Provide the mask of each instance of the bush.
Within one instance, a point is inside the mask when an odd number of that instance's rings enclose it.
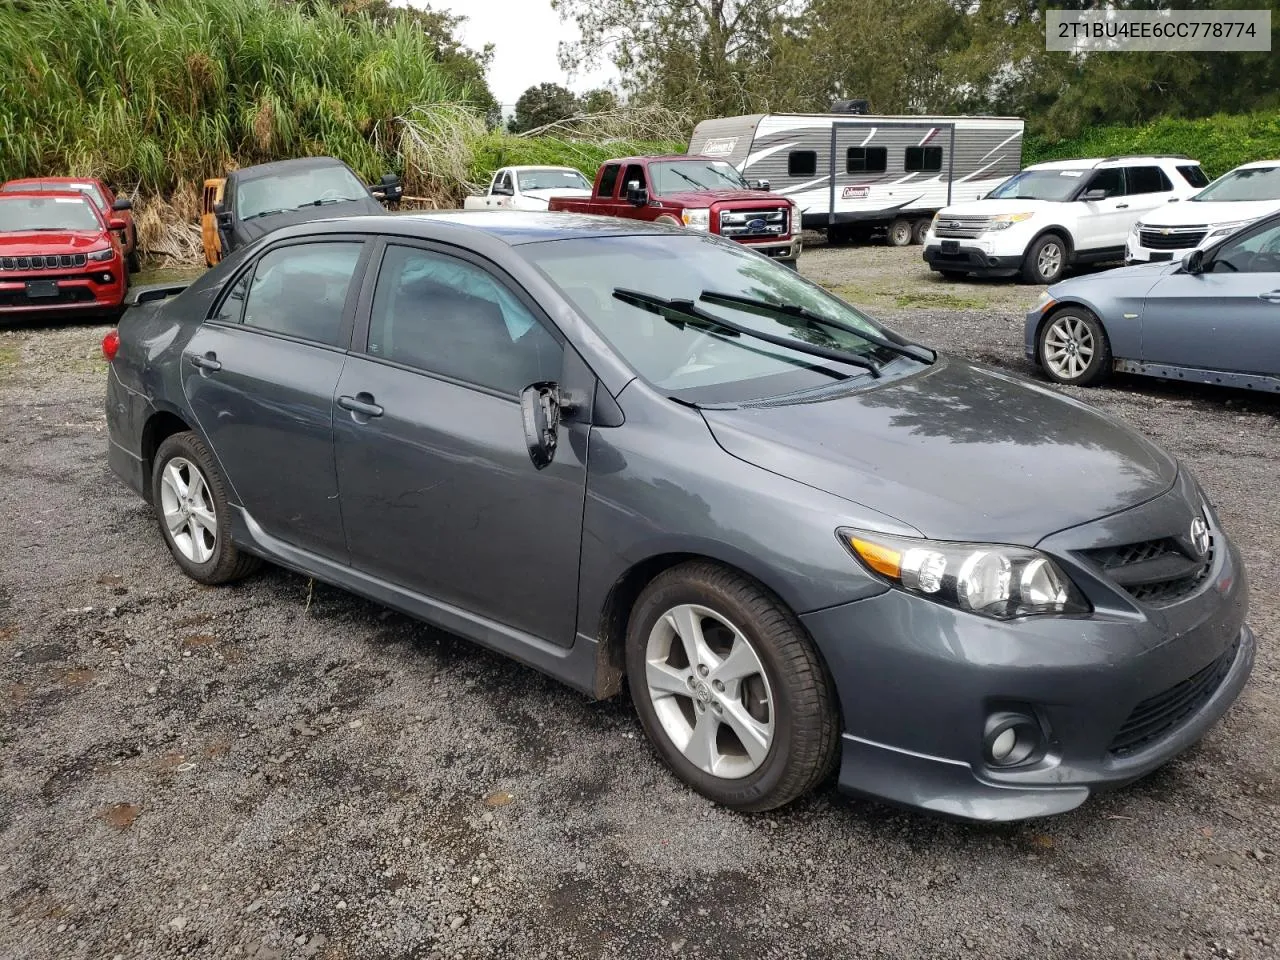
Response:
[[[1133,154],[1182,154],[1200,161],[1209,177],[1216,177],[1245,162],[1280,158],[1280,116],[1273,114],[1221,115],[1195,120],[1163,118],[1138,127],[1114,126],[1097,127],[1076,138],[1056,140],[1043,136],[1028,136],[1024,141],[1023,154],[1024,164],[1030,164],[1055,159]]]

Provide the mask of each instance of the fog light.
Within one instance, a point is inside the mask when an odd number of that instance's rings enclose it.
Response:
[[[1019,712],[998,712],[989,717],[985,726],[984,751],[987,762],[994,766],[1008,767],[1024,763],[1037,757],[1042,752],[1043,736],[1040,724],[1032,717]]]

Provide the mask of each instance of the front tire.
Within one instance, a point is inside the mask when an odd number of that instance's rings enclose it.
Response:
[[[175,433],[164,440],[157,451],[152,468],[152,500],[162,534],[177,563],[190,578],[207,585],[223,584],[243,578],[258,568],[260,559],[241,553],[231,540],[229,529],[229,511],[225,484],[207,446],[194,432]]]
[[[1054,313],[1042,326],[1037,341],[1037,361],[1046,374],[1055,382],[1079,386],[1091,386],[1102,382],[1111,372],[1112,356],[1105,330],[1096,315],[1082,307],[1068,306]]]
[[[709,562],[690,562],[666,571],[653,580],[638,598],[629,620],[626,655],[629,687],[642,724],[657,753],[681,780],[715,802],[744,812],[779,808],[810,791],[830,773],[835,760],[839,734],[835,693],[822,661],[801,623],[781,601],[755,581]]]
[[[1043,285],[1049,285],[1058,281],[1065,271],[1068,264],[1068,252],[1066,243],[1058,234],[1046,234],[1035,241],[1026,252],[1021,270],[1021,278],[1024,283]]]
[[[900,247],[909,245],[913,238],[913,226],[909,220],[899,218],[891,222],[887,229],[885,243],[891,246]]]

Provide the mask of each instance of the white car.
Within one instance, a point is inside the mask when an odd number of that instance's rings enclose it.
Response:
[[[529,166],[512,166],[498,169],[494,174],[485,195],[464,198],[464,209],[493,209],[546,211],[551,197],[590,197],[592,185],[580,171],[567,167]]]
[[[1178,259],[1191,250],[1208,246],[1261,218],[1280,210],[1280,159],[1243,164],[1224,175],[1183,203],[1169,204],[1143,216],[1134,226],[1128,238],[1125,257],[1127,264]]]
[[[948,206],[936,214],[925,239],[924,259],[932,269],[947,277],[960,277],[970,273],[990,276],[1019,276],[1025,283],[1048,284],[1057,281],[1070,265],[1122,260],[1133,223],[1173,200],[1187,199],[1198,192],[1207,182],[1198,162],[1181,156],[1136,156],[1054,161],[1029,166],[1003,183],[980,200]]]

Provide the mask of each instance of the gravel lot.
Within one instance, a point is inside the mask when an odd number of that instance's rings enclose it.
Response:
[[[1262,641],[1259,664],[1243,699],[1197,749],[1139,784],[1056,819],[995,828],[952,824],[841,797],[830,789],[773,816],[746,817],[715,808],[677,784],[649,751],[626,699],[598,704],[519,666],[338,590],[271,568],[233,588],[205,589],[179,574],[147,509],[107,472],[99,325],[0,329],[0,894],[0,958],[215,958],[654,957],[1275,957],[1280,939],[1280,719],[1274,639],[1280,636],[1279,399],[1133,379],[1081,394],[1164,443],[1197,472],[1243,550],[1254,583],[1252,622]],[[919,340],[1022,373],[1021,312],[1040,291],[1003,282],[952,284],[933,279],[913,249],[812,247],[801,268]]]

